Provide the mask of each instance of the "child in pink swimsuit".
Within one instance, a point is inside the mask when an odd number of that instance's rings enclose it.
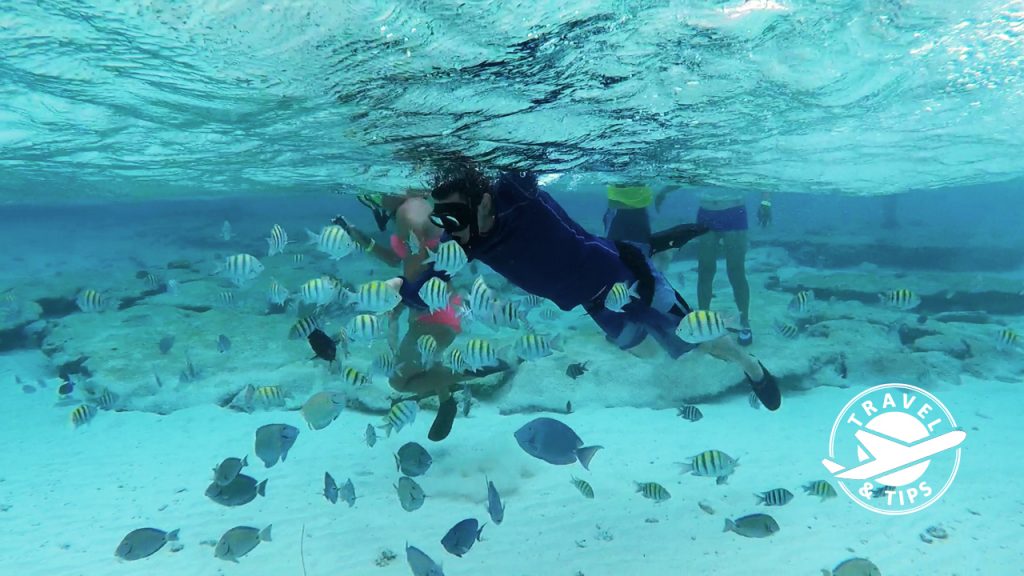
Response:
[[[460,296],[456,294],[452,296],[448,307],[442,310],[420,316],[416,321],[429,324],[436,324],[445,325],[449,327],[457,333],[461,333],[461,322],[457,312],[456,308],[462,301]],[[409,255],[409,251],[406,245],[398,235],[392,235],[390,239],[390,245],[395,254],[404,261]],[[439,239],[435,238],[425,242],[425,247],[430,250],[436,250],[439,245]]]

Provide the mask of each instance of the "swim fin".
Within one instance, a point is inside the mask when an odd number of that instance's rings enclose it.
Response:
[[[678,248],[684,245],[693,239],[700,236],[709,231],[708,227],[702,224],[691,223],[693,224],[683,224],[658,232],[652,234],[650,238],[650,245],[652,253],[655,254],[666,250]]]
[[[441,402],[435,419],[428,433],[428,439],[435,442],[443,440],[450,434],[457,411],[457,404],[453,396],[449,396],[445,401]]]
[[[747,379],[750,384],[753,391],[757,397],[766,408],[771,411],[778,410],[781,405],[781,393],[776,379],[764,366],[759,360],[759,363],[763,371],[764,375],[760,382],[754,382],[748,374]]]

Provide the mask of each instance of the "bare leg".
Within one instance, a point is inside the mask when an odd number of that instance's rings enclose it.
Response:
[[[417,345],[418,338],[424,335],[432,335],[438,344],[438,356],[454,341],[456,334],[452,328],[442,324],[421,322],[414,318],[410,322],[409,329],[399,347],[396,362],[402,366],[399,374],[392,376],[389,382],[394,389],[401,392],[422,395],[438,394],[440,402],[446,400],[450,395],[451,387],[460,379],[450,369],[442,365],[439,357],[428,370],[422,363]]]
[[[698,300],[698,309],[709,310],[712,297],[712,287],[717,265],[719,234],[715,232],[709,232],[699,238],[698,251],[698,284],[697,288]]]
[[[735,301],[740,314],[740,322],[743,327],[749,327],[749,313],[750,295],[749,284],[745,272],[745,257],[747,249],[747,234],[745,230],[738,230],[723,233],[723,243],[728,277],[733,290]]]

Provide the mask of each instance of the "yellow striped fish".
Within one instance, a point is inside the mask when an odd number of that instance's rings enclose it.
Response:
[[[801,317],[810,314],[813,303],[815,299],[815,294],[813,290],[803,290],[794,295],[788,306],[789,313],[795,316]]]
[[[826,499],[836,497],[837,493],[833,486],[828,482],[824,480],[817,480],[804,485],[803,488],[806,494],[820,497],[822,502]]]
[[[466,253],[459,243],[453,240],[450,240],[440,244],[436,252],[431,252],[428,248],[428,258],[424,260],[424,264],[434,264],[434,269],[443,272],[451,277],[463,268],[468,262]]]
[[[465,372],[468,368],[463,352],[460,348],[452,346],[444,353],[443,365],[446,366],[456,373]]]
[[[632,286],[627,286],[626,282],[618,282],[613,284],[605,299],[605,307],[614,312],[622,312],[624,306],[628,304],[634,298],[639,298],[637,290],[637,284],[635,281]]]
[[[118,399],[117,395],[110,391],[109,389],[103,388],[100,392],[92,396],[91,400],[100,410],[110,410],[114,408]]]
[[[289,242],[287,234],[283,228],[279,224],[274,224],[270,233],[270,237],[266,238],[268,245],[268,257],[274,256],[276,254],[283,253],[285,247]]]
[[[348,255],[355,249],[356,245],[348,233],[340,226],[332,224],[324,227],[319,235],[307,229],[306,231],[309,238],[309,244],[315,245],[319,251],[326,253],[332,260],[338,260]]]
[[[775,320],[773,323],[773,327],[776,333],[780,336],[789,339],[795,339],[799,334],[799,329],[796,325],[783,321]]]
[[[518,356],[523,359],[529,361],[535,360],[549,356],[555,351],[562,351],[561,340],[561,335],[557,335],[550,340],[541,335],[533,333],[527,333],[520,337],[515,344],[515,351]]]
[[[904,311],[913,309],[921,303],[920,297],[912,291],[907,289],[895,289],[879,295],[880,300],[883,305]]]
[[[74,428],[77,428],[88,423],[93,419],[97,412],[97,408],[91,405],[86,404],[82,404],[73,409],[70,415],[70,420]]]
[[[418,404],[412,400],[407,400],[393,405],[388,413],[384,418],[383,424],[377,427],[384,429],[389,438],[392,430],[399,432],[406,426],[412,424],[415,420],[419,410]]]
[[[488,339],[476,338],[472,338],[466,342],[463,353],[466,366],[473,371],[478,371],[483,368],[499,365],[497,352]]]
[[[84,312],[99,312],[103,311],[107,308],[108,302],[107,298],[95,290],[91,289],[86,289],[79,294],[76,299],[76,303],[80,310]]]
[[[735,471],[738,461],[723,452],[712,448],[692,457],[689,462],[681,463],[681,474],[691,473],[696,476],[707,477],[715,477],[718,484],[724,484],[729,476]]]
[[[252,392],[252,397],[264,406],[280,405],[284,404],[285,399],[288,395],[281,387],[272,385],[255,387]]]
[[[301,286],[299,290],[299,296],[302,302],[310,305],[323,306],[335,301],[339,293],[340,287],[338,282],[332,277],[325,275],[308,281]]]
[[[571,484],[577,488],[577,489],[585,498],[592,499],[594,498],[594,493],[593,489],[589,483],[584,480],[578,478],[573,476],[571,480]]]
[[[433,365],[436,355],[438,347],[436,340],[433,336],[428,334],[420,336],[417,340],[417,350],[419,351],[421,363],[425,369],[430,369]]]
[[[224,275],[228,278],[235,284],[240,287],[244,286],[247,282],[254,279],[260,275],[265,269],[262,263],[256,258],[249,254],[237,254],[232,256],[227,257],[223,263],[219,267],[218,272]]]
[[[346,383],[353,386],[360,386],[369,384],[370,380],[367,375],[352,367],[346,367],[343,371],[343,378]]]
[[[482,315],[490,311],[495,302],[492,291],[488,286],[482,276],[478,276],[473,283],[470,291],[468,307],[471,314]]]
[[[278,306],[285,306],[290,292],[274,278],[271,278],[271,283],[268,289],[267,297],[270,304]]]
[[[386,326],[384,320],[377,316],[370,314],[359,314],[351,319],[347,324],[345,328],[345,332],[348,338],[355,342],[369,342],[382,336]]]
[[[996,346],[999,351],[1002,351],[1020,346],[1021,340],[1019,334],[1010,328],[1002,328],[998,333]]]
[[[449,289],[447,283],[438,277],[432,277],[422,285],[418,293],[419,297],[426,303],[431,313],[443,310],[448,307],[450,296]]]
[[[714,340],[725,335],[727,329],[725,320],[717,313],[705,310],[695,310],[686,315],[680,322],[676,329],[676,335],[684,341],[693,344],[697,344]]]
[[[310,333],[318,329],[322,329],[320,318],[316,315],[313,315],[301,318],[294,323],[289,332],[289,339],[304,339],[308,337]]]
[[[401,302],[401,297],[398,291],[393,287],[384,281],[374,280],[363,284],[359,286],[358,291],[354,294],[354,298],[357,303],[358,310],[378,314],[391,311]]]
[[[635,482],[637,493],[641,493],[645,498],[659,502],[665,501],[671,498],[670,493],[663,487],[661,485],[654,482]]]
[[[372,366],[372,372],[383,376],[389,378],[400,372],[401,366],[397,364],[397,359],[394,352],[390,349],[378,354],[374,360]]]

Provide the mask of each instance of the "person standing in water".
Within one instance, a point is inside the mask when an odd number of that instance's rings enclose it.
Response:
[[[711,231],[698,240],[698,273],[697,296],[699,309],[709,310],[713,294],[713,281],[716,273],[719,256],[724,254],[728,279],[733,290],[734,299],[740,315],[740,330],[737,336],[738,344],[748,346],[754,342],[749,318],[750,304],[750,289],[745,270],[745,259],[748,246],[748,217],[746,207],[746,192],[733,190],[711,188],[698,190],[697,194],[699,205],[696,222],[705,226]],[[772,222],[772,206],[769,194],[765,192],[762,196],[757,215],[761,228],[767,227]],[[655,204],[660,207],[667,193],[679,187],[668,186],[659,191]]]
[[[409,309],[409,328],[397,347],[395,364],[402,368],[389,378],[389,385],[399,392],[413,394],[418,398],[437,395],[440,403],[438,413],[428,435],[429,440],[438,441],[449,435],[457,410],[457,405],[452,393],[467,376],[454,373],[451,369],[436,361],[428,368],[423,364],[418,346],[419,339],[424,336],[431,336],[436,343],[438,355],[450,346],[461,331],[461,322],[456,310],[461,300],[455,295],[447,308],[431,313],[416,309]],[[403,275],[414,278],[426,269],[427,250],[437,250],[443,230],[430,222],[432,207],[423,193],[410,189],[405,194],[361,195],[359,201],[372,210],[379,231],[386,231],[389,222],[394,221],[394,230],[387,248],[376,242],[366,233],[339,217],[333,222],[345,228],[356,243],[373,256],[392,266],[401,266]],[[400,305],[391,314],[391,328],[397,332],[397,321],[404,307]],[[500,369],[509,368],[503,364]]]

